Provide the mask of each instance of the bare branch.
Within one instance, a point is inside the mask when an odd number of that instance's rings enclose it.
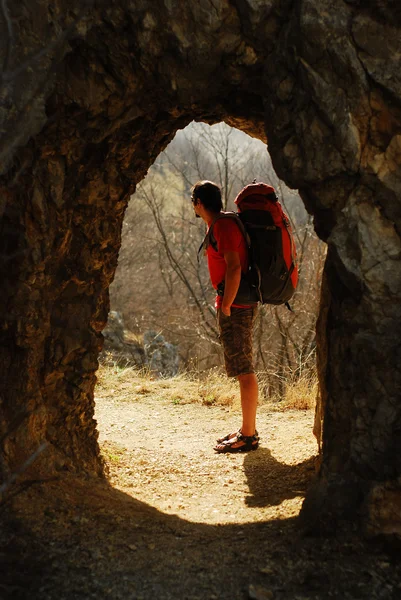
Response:
[[[159,207],[157,203],[154,199],[154,195],[149,195],[144,188],[142,190],[143,196],[152,213],[158,230],[163,242],[167,257],[171,266],[190,293],[198,309],[202,319],[202,322],[212,335],[217,338],[218,336],[217,330],[207,321],[203,305],[198,298],[196,293],[192,286],[179,262],[174,255],[170,247],[162,220]]]
[[[156,319],[159,327],[182,339],[182,356],[190,361],[198,350],[201,356],[210,356],[210,344],[217,348],[217,333],[215,324],[215,311],[210,302],[211,289],[205,264],[196,262],[196,253],[202,232],[195,224],[189,202],[183,196],[197,179],[213,179],[223,185],[224,204],[232,200],[233,193],[256,177],[273,184],[280,194],[283,205],[291,220],[296,238],[300,268],[299,287],[294,297],[295,315],[282,308],[264,307],[260,310],[255,332],[255,350],[258,366],[265,374],[265,380],[281,393],[288,377],[297,378],[310,368],[314,358],[314,332],[324,250],[315,237],[310,221],[300,227],[290,211],[295,207],[288,201],[289,194],[276,175],[265,146],[258,145],[222,124],[211,127],[201,123],[195,123],[177,136],[171,146],[161,157],[154,184],[148,181],[139,192],[148,207],[152,225],[146,233],[140,236],[142,249],[144,240],[152,241],[145,246],[150,256],[145,270],[155,269],[147,292],[151,302],[144,297],[140,308],[153,327]],[[163,313],[158,312],[165,287],[171,299]],[[157,185],[162,190],[170,189],[178,190],[172,195],[160,193]],[[155,308],[154,291],[158,297]],[[144,281],[143,272],[138,281]],[[163,284],[163,293],[157,292]],[[137,307],[132,302],[132,311]],[[164,211],[164,205],[170,210]]]

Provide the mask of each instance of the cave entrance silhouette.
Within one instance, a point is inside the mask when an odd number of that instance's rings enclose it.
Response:
[[[399,531],[400,504],[401,447],[400,360],[401,287],[400,152],[401,113],[398,59],[400,16],[385,3],[372,2],[362,11],[353,3],[323,1],[318,10],[314,2],[292,3],[272,2],[262,8],[251,2],[213,2],[212,12],[199,2],[89,4],[61,0],[56,11],[49,0],[24,6],[4,2],[1,95],[3,104],[0,152],[2,233],[0,250],[3,291],[1,296],[0,415],[3,457],[1,469],[5,476],[15,471],[46,439],[47,447],[34,464],[37,474],[72,470],[101,475],[92,397],[102,336],[109,309],[108,289],[116,268],[123,216],[130,195],[175,132],[192,121],[225,122],[268,143],[276,173],[291,187],[298,190],[314,221],[317,234],[328,243],[317,332],[317,354],[321,396],[318,419],[324,423],[322,464],[317,485],[309,494],[310,515],[360,515],[373,531]]]

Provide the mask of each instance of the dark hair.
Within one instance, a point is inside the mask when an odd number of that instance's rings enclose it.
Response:
[[[212,182],[207,180],[202,180],[204,181],[199,181],[193,186],[192,190],[192,194],[191,198],[193,202],[199,199],[205,209],[209,210],[213,212],[220,212],[222,209],[221,189],[218,185]]]

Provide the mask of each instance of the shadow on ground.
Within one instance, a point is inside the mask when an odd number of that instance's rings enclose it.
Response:
[[[273,457],[270,450],[262,447],[258,451],[247,454],[244,460],[244,469],[248,484],[251,494],[245,498],[245,503],[251,507],[261,507],[280,504],[283,500],[305,495],[306,490],[311,478],[315,471],[316,456],[314,456],[301,463],[294,465],[289,465],[281,463]]]
[[[392,599],[399,598],[401,583],[399,563],[374,546],[368,546],[349,533],[343,532],[329,539],[303,538],[295,520],[278,520],[248,524],[216,526],[192,523],[171,515],[167,515],[111,487],[105,482],[66,477],[57,481],[35,484],[15,497],[12,503],[2,509],[1,552],[3,575],[0,582],[0,598],[40,600],[103,599],[213,600],[223,598],[238,600],[250,597],[279,599],[375,598]],[[247,459],[247,472],[252,491],[252,502],[267,502],[267,498],[260,494],[259,479],[268,478],[272,468],[277,468],[277,477],[291,475],[299,467],[289,467],[282,471],[266,455],[267,467],[261,471],[251,454]],[[293,494],[291,479],[286,478],[290,485],[287,496]],[[249,596],[250,584],[255,595]]]

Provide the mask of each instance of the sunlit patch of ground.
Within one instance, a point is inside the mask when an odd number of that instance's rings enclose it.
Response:
[[[213,386],[208,381],[208,395],[227,399],[205,404],[199,394],[199,382],[184,379],[157,381],[136,378],[127,371],[128,379],[122,374],[107,397],[103,388],[97,392],[96,408],[102,451],[108,465],[110,480],[114,486],[168,514],[175,514],[194,522],[214,524],[256,522],[280,518],[285,519],[299,514],[307,484],[313,474],[317,447],[312,431],[313,415],[312,410],[279,412],[262,403],[258,417],[258,428],[261,439],[259,450],[246,454],[231,454],[217,455],[213,450],[216,438],[240,427],[240,415],[236,386],[221,377],[216,379]]]

